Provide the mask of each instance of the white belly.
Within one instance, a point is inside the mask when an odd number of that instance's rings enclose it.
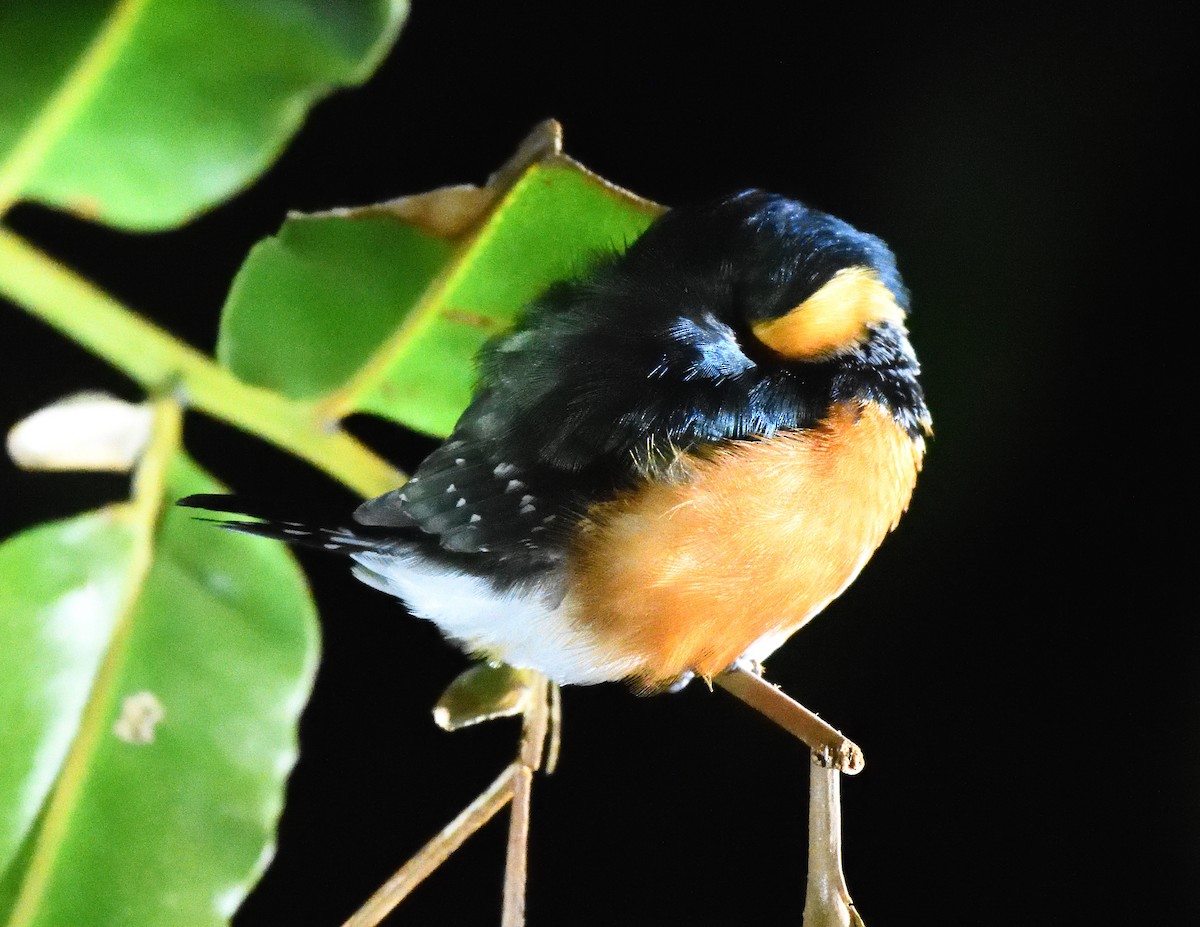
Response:
[[[560,576],[552,573],[538,582],[498,592],[487,580],[437,565],[414,553],[353,553],[355,575],[365,583],[402,600],[413,615],[433,622],[447,636],[469,652],[518,667],[539,670],[558,684],[591,684],[622,679],[635,669],[631,661],[614,661],[611,654],[602,655],[593,635],[572,613],[570,599],[563,600]]]

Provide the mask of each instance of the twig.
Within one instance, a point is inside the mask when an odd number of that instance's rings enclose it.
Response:
[[[551,696],[553,684],[543,675],[537,674],[523,720],[520,751],[518,761],[520,768],[516,778],[507,846],[501,927],[524,927],[530,806],[533,773],[541,768],[548,734],[550,730],[552,709]]]
[[[525,894],[527,875],[527,854],[531,792],[533,771],[528,765],[520,764],[516,773],[507,844],[501,927],[525,927]]]
[[[550,694],[552,683],[544,676],[538,673],[532,685],[532,692],[524,714],[519,755],[519,761],[533,771],[539,770],[542,765],[544,750],[550,727]]]
[[[842,862],[840,798],[840,773],[822,763],[818,756],[813,753],[810,774],[808,871],[803,927],[863,927],[863,922],[853,904],[846,885]]]
[[[547,756],[545,762],[545,774],[552,774],[556,769],[560,751],[562,722],[562,707],[561,690],[557,684],[550,680],[548,687],[550,708],[549,723],[549,731],[547,741]]]
[[[812,712],[758,675],[738,666],[714,678],[714,682],[806,744],[814,753],[814,762],[850,775],[858,774],[865,767],[865,759],[859,747]]]
[[[509,802],[513,800],[507,848],[502,917],[502,927],[523,927],[524,919],[530,803],[533,773],[541,768],[547,739],[556,751],[556,693],[547,679],[539,674],[534,677],[532,691],[525,709],[518,756],[480,796],[390,878],[344,923],[342,927],[374,927],[472,835]]]
[[[375,927],[418,885],[444,862],[452,853],[508,803],[514,794],[516,783],[524,768],[518,761],[507,767],[491,785],[375,892],[362,907],[343,923],[343,927]]]
[[[248,385],[208,357],[138,315],[82,277],[4,228],[0,228],[0,294],[37,316],[132,378],[151,393],[176,387],[187,404],[271,442],[305,460],[367,497],[378,495],[402,483],[405,476],[333,422],[319,417],[310,403],[296,402],[274,391]]]

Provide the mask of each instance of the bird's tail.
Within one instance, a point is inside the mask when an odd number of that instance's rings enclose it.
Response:
[[[282,520],[267,515],[262,507],[235,495],[197,494],[178,500],[177,505],[225,515],[248,516],[257,520],[251,521],[215,518],[201,518],[227,530],[281,540],[296,545],[338,553],[348,554],[379,549],[395,539],[384,537],[383,533],[368,526],[344,527],[328,527]]]

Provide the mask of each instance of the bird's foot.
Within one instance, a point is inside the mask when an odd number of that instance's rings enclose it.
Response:
[[[763,677],[765,668],[762,661],[743,656],[738,658],[727,668],[726,672],[741,671],[759,677]]]

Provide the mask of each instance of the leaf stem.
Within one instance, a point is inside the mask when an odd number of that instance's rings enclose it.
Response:
[[[160,516],[169,466],[180,445],[182,409],[172,400],[158,400],[152,438],[135,475],[132,502],[113,507],[114,520],[131,530],[132,541],[125,579],[126,584],[110,639],[90,692],[76,733],[60,774],[47,801],[44,822],[38,834],[28,869],[8,922],[8,927],[25,927],[36,919],[59,858],[61,846],[103,732],[107,729],[119,680],[133,630],[138,604],[153,562],[154,543]]]
[[[0,293],[123,371],[152,394],[177,387],[185,401],[208,414],[261,437],[311,463],[363,496],[374,496],[400,485],[406,477],[332,422],[319,417],[313,405],[291,400],[275,392],[245,384],[207,357],[141,317],[86,280],[9,231],[0,227]]]
[[[146,0],[119,0],[103,25],[25,132],[6,160],[0,164],[0,217],[22,196],[29,180],[69,127],[75,116],[95,91],[105,73],[115,62],[146,4]]]
[[[161,509],[170,471],[175,457],[182,444],[182,408],[176,399],[161,396],[153,402],[153,424],[149,441],[133,475],[130,516],[136,524],[155,527]]]

